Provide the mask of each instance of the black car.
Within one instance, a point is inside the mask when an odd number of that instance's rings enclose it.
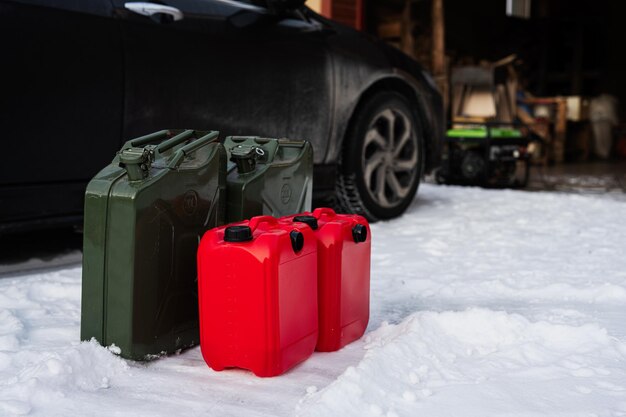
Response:
[[[432,80],[419,64],[397,50],[352,29],[330,21],[303,6],[303,0],[168,0],[150,3],[127,0],[0,0],[0,40],[2,55],[0,110],[3,158],[0,167],[0,231],[81,222],[84,190],[89,179],[112,159],[124,140],[164,128],[213,129],[225,135],[253,135],[307,139],[313,144],[315,165],[315,201],[327,203],[329,198],[341,209],[365,214],[371,220],[391,218],[402,213],[414,197],[422,172],[436,166],[443,132],[442,100]]]

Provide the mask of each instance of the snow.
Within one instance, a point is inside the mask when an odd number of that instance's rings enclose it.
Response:
[[[504,415],[606,415],[616,403],[616,410],[624,411],[625,345],[608,335],[607,331],[596,324],[572,325],[553,324],[546,321],[533,322],[520,315],[480,308],[471,308],[461,312],[421,312],[412,314],[398,325],[384,324],[367,337],[366,356],[356,367],[351,367],[319,395],[306,398],[299,416],[342,415],[425,415],[499,416]]]
[[[371,322],[365,337],[336,353],[318,353],[284,376],[263,380],[241,370],[214,372],[204,364],[198,348],[148,363],[126,361],[94,342],[79,342],[81,268],[74,267],[0,279],[0,416],[174,416],[418,416],[626,416],[626,203],[617,199],[593,196],[436,186],[424,184],[415,202],[401,218],[373,225]]]

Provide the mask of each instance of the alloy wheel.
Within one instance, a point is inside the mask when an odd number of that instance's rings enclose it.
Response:
[[[363,143],[361,160],[363,176],[366,188],[371,198],[383,207],[389,208],[397,206],[402,203],[411,190],[412,186],[417,179],[418,173],[418,140],[410,117],[402,111],[398,109],[387,108],[376,115],[369,126]]]

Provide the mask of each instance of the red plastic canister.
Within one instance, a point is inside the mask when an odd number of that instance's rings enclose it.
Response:
[[[308,358],[315,349],[318,332],[317,291],[317,244],[312,229],[301,223],[281,224],[272,216],[258,216],[250,220],[213,229],[206,232],[200,242],[198,253],[198,272],[201,351],[206,362],[212,369],[219,371],[229,367],[236,367],[250,370],[258,376],[266,377],[279,375]]]
[[[312,212],[280,218],[281,223],[289,224],[306,223],[313,229],[318,243],[318,293],[319,333],[316,351],[334,351],[361,337],[365,331],[369,318],[370,263],[371,253],[371,235],[368,222],[364,217],[357,215],[336,214],[331,208],[318,208]]]

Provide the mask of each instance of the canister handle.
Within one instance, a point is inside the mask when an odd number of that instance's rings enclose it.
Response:
[[[173,137],[159,144],[156,149],[160,153],[166,152],[168,150],[185,141],[195,134],[193,130],[186,130]]]
[[[187,155],[191,154],[193,152],[209,143],[214,139],[218,137],[219,133],[218,131],[210,131],[205,135],[191,142],[180,149],[180,151]]]
[[[337,215],[335,211],[334,210],[330,208],[326,208],[322,207],[323,208],[317,208],[312,212],[313,216],[319,219],[322,215],[326,215],[330,217],[334,217]]]
[[[156,149],[160,154],[185,141],[194,134],[194,130],[185,130],[168,139],[174,132],[171,130],[162,130],[130,140],[124,144],[123,149],[134,147],[142,147],[151,143],[160,141],[166,139],[158,145],[157,144]]]
[[[127,142],[124,146],[124,148],[133,147],[139,147],[156,141],[165,138],[171,134],[171,130],[162,130],[160,131],[154,132],[150,134],[133,139]]]
[[[208,144],[213,142],[216,137],[218,137],[219,133],[218,131],[212,131],[207,134],[191,142],[179,149],[175,153],[168,164],[168,168],[173,169],[178,168],[183,161],[185,157],[189,155],[200,148]],[[179,136],[183,135],[185,133],[189,132],[194,133],[191,129],[190,131],[186,131]],[[173,140],[176,138],[172,138],[172,142]],[[187,136],[185,139],[189,138]],[[175,146],[175,144],[170,146]]]
[[[162,130],[157,132],[156,132],[130,140],[124,146],[124,148],[133,147],[141,147],[148,144],[162,140],[173,134],[173,130]],[[164,141],[157,145],[156,149],[159,153],[163,153],[179,144],[184,142],[194,135],[195,131],[190,129],[187,129]]]
[[[278,223],[277,219],[271,216],[267,215],[263,215],[261,216],[256,216],[251,218],[248,224],[248,225],[252,231],[256,230],[256,229],[259,225],[263,223],[267,223],[273,225],[277,224]]]

